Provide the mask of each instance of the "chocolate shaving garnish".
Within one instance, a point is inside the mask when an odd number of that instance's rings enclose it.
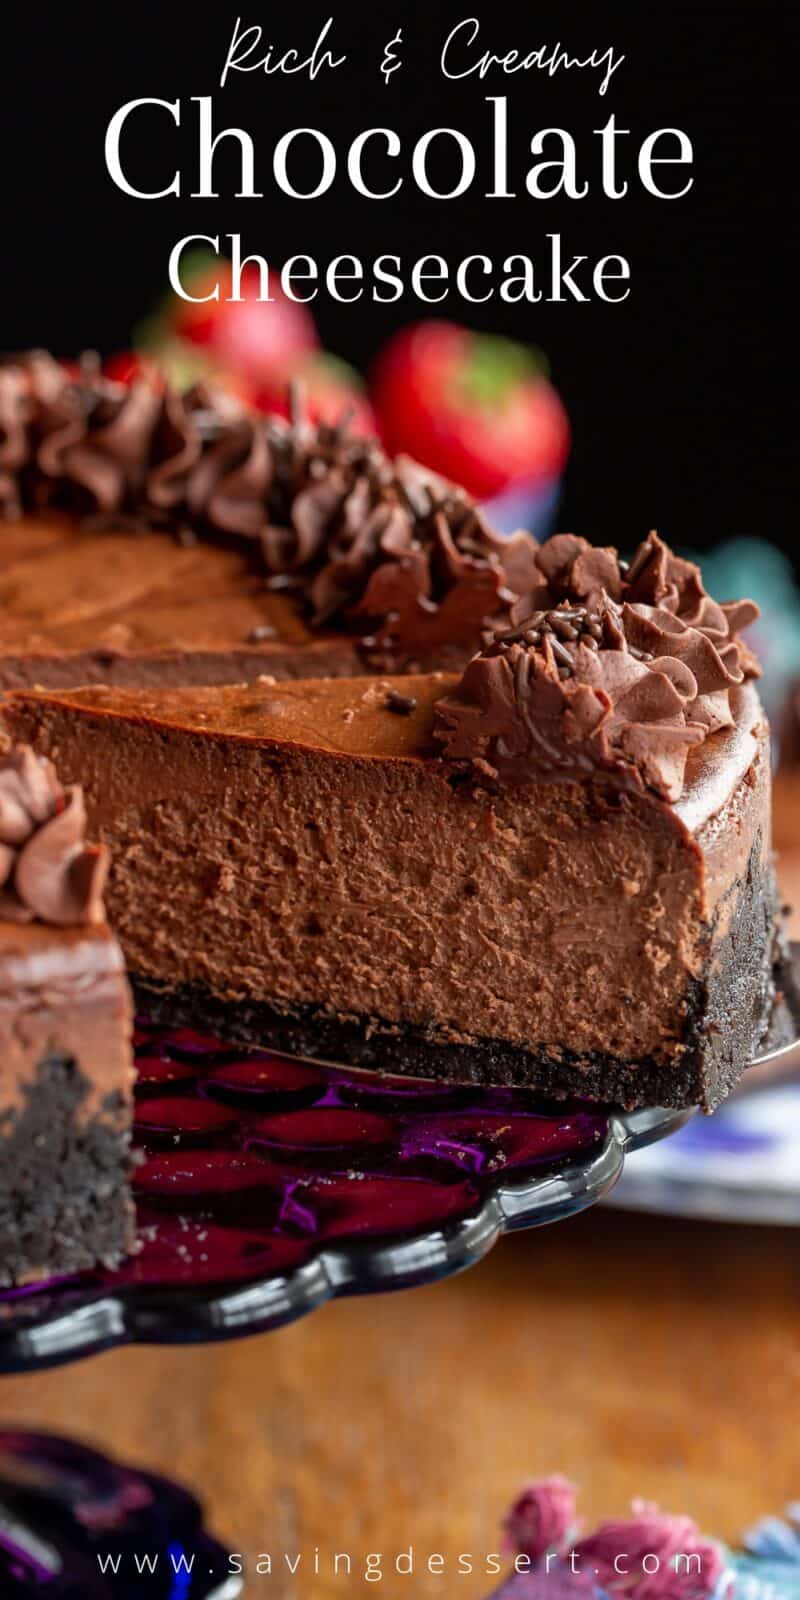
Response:
[[[50,761],[37,756],[30,747],[20,746],[0,757],[0,914],[9,921],[28,922],[37,919],[56,925],[97,924],[104,918],[102,894],[108,871],[108,852],[104,846],[88,844],[85,839],[85,810],[82,791],[77,785],[63,791]]]
[[[598,551],[570,534],[557,537],[537,551],[538,582],[511,610],[511,625],[485,633],[482,652],[469,663],[455,692],[438,703],[434,733],[447,757],[473,770],[476,781],[524,782],[533,780],[601,777],[623,789],[648,789],[670,801],[681,796],[689,751],[719,729],[733,725],[729,692],[759,670],[736,630],[758,615],[752,601],[719,605],[705,593],[698,567],[673,555],[656,534],[650,534],[627,566],[610,550]]]

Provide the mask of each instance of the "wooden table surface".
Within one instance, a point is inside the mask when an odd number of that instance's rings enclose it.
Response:
[[[330,1564],[337,1549],[357,1558],[370,1551],[442,1552],[452,1564],[460,1552],[496,1552],[500,1517],[525,1477],[559,1471],[577,1480],[588,1517],[622,1513],[635,1495],[693,1515],[708,1530],[732,1538],[755,1517],[800,1496],[800,1235],[792,1230],[709,1225],[596,1210],[564,1223],[503,1241],[477,1268],[437,1286],[389,1296],[335,1303],[292,1326],[258,1338],[209,1348],[117,1351],[66,1369],[1,1382],[0,1418],[82,1437],[148,1467],[181,1477],[204,1496],[216,1531],[231,1550],[304,1555],[305,1574],[253,1578],[245,1593],[280,1600],[316,1600],[374,1592],[376,1584],[332,1575]],[[413,1582],[385,1581],[384,1592],[478,1600],[497,1582],[476,1569],[472,1577],[439,1577],[417,1570]],[[315,1546],[320,1548],[320,1575],[311,1570]]]
[[[1,1419],[75,1435],[185,1480],[203,1494],[219,1535],[234,1550],[334,1554],[414,1548],[423,1552],[496,1551],[499,1518],[525,1477],[560,1470],[576,1480],[589,1516],[622,1512],[637,1494],[696,1516],[707,1529],[732,1537],[756,1516],[800,1495],[800,1280],[797,1235],[790,1231],[672,1222],[598,1211],[503,1242],[475,1269],[436,1286],[384,1297],[339,1302],[288,1328],[255,1339],[203,1349],[119,1350],[68,1369],[2,1381]],[[375,1586],[322,1571],[320,1577],[254,1579],[246,1594],[305,1600],[369,1593]],[[419,1596],[463,1595],[468,1600],[488,1594],[492,1582],[478,1575],[447,1581],[422,1573],[402,1591]]]

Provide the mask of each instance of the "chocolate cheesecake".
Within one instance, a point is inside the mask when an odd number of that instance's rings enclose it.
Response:
[[[19,1284],[102,1264],[115,1264],[133,1243],[133,1214],[129,1186],[132,1084],[131,1005],[120,947],[104,920],[102,893],[107,867],[106,847],[85,844],[83,799],[79,788],[62,789],[50,764],[22,746],[0,757],[0,1285]]]
[[[36,354],[0,366],[0,513],[9,525],[0,530],[0,689],[35,684],[57,687],[96,682],[143,687],[248,682],[266,671],[277,677],[347,676],[373,671],[460,669],[479,645],[482,628],[504,616],[535,579],[535,542],[524,532],[506,540],[493,532],[467,494],[407,459],[389,460],[376,441],[308,422],[297,405],[292,422],[253,416],[205,389],[177,396],[152,372],[127,386],[108,381],[90,364],[70,373],[46,355]]]
[[[506,629],[493,634],[463,673],[146,691],[102,687],[10,694],[5,713],[12,732],[84,779],[91,824],[113,849],[108,901],[132,972],[148,1009],[225,1029],[231,1036],[404,1073],[534,1086],[547,1096],[583,1095],[631,1107],[650,1104],[716,1106],[750,1060],[769,1018],[779,946],[770,842],[769,735],[751,677],[755,666],[737,631],[755,614],[748,602],[720,607],[703,592],[698,572],[650,536],[628,569],[611,553],[565,535],[538,551],[538,581]]]

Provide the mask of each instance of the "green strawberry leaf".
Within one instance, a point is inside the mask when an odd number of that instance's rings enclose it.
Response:
[[[549,368],[545,357],[539,350],[499,336],[475,335],[470,339],[468,359],[458,376],[458,387],[467,404],[488,408],[505,400],[514,389],[548,376]]]

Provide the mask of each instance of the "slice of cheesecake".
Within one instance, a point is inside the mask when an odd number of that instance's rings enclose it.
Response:
[[[101,895],[107,864],[105,849],[85,844],[83,804],[80,789],[63,790],[50,766],[25,747],[0,756],[0,1285],[19,1284],[102,1264],[114,1266],[133,1244],[133,1207],[129,1183],[133,1064],[131,1041],[132,1007],[120,946],[105,921]]]
[[[620,601],[600,615],[567,616],[567,606],[488,646],[463,674],[288,683],[152,692],[100,688],[11,694],[5,712],[10,729],[84,781],[91,824],[114,852],[108,903],[144,1006],[225,1030],[231,1036],[397,1072],[534,1086],[547,1096],[582,1095],[623,1105],[716,1105],[738,1078],[766,1027],[774,991],[776,905],[770,846],[769,736],[754,687],[743,680],[739,647],[711,645],[697,627],[661,621],[672,653],[658,655],[650,604],[624,618]]]

